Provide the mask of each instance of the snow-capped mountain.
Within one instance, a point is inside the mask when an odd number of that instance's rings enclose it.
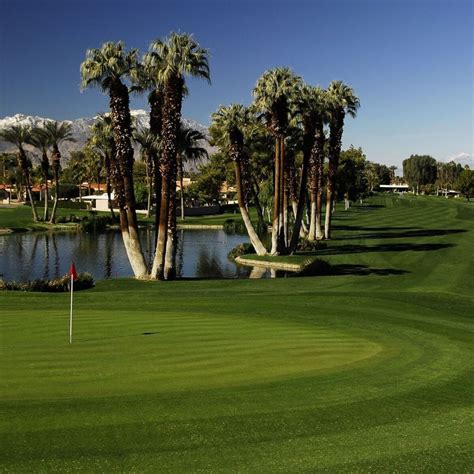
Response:
[[[80,118],[72,121],[68,120],[62,121],[72,124],[72,133],[77,142],[65,142],[60,145],[60,149],[64,164],[68,161],[71,151],[79,150],[84,146],[89,135],[89,129],[94,124],[98,117]],[[5,117],[0,120],[0,130],[15,125],[24,125],[32,127],[44,125],[42,124],[53,119],[36,116],[29,116],[22,114],[17,114],[11,117]],[[139,109],[137,110],[132,110],[131,114],[137,128],[149,126],[149,112]],[[194,120],[183,118],[182,122],[184,126],[198,130],[206,136],[208,135],[208,128]],[[26,148],[33,160],[38,163],[40,157],[40,152],[31,146],[27,145]],[[15,148],[9,143],[0,140],[0,152],[14,152]],[[209,146],[207,142],[201,144],[210,153],[215,152],[214,148]],[[138,147],[134,147],[137,160],[138,158]]]
[[[471,170],[474,169],[474,155],[468,153],[462,152],[457,155],[449,157],[444,161],[448,162],[453,161],[457,164],[459,164],[464,167],[467,165]]]

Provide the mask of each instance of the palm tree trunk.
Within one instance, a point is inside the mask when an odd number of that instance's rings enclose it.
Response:
[[[336,179],[340,151],[341,147],[344,118],[344,112],[340,113],[335,116],[330,125],[329,150],[329,168],[327,186],[326,204],[325,211],[325,230],[324,232],[326,240],[331,238],[331,220],[335,195]]]
[[[164,276],[165,280],[172,280],[176,278],[176,262],[177,240],[176,206],[176,197],[177,165],[175,162],[171,175],[169,195],[169,207],[167,237],[166,249],[165,253]]]
[[[162,184],[161,200],[160,219],[156,249],[152,270],[152,276],[162,279],[164,276],[166,249],[166,243],[168,239],[168,224],[170,216],[170,198],[176,194],[176,164],[177,146],[176,146],[178,134],[181,123],[181,105],[183,97],[183,92],[184,82],[183,78],[174,75],[166,84],[164,94],[162,132],[161,173],[163,177]],[[172,218],[176,220],[176,212]],[[172,188],[173,182],[175,188],[173,192]],[[172,255],[168,258],[173,259]]]
[[[154,185],[155,207],[155,248],[157,247],[158,237],[158,233],[160,218],[160,211],[162,199],[161,194],[162,196],[162,177],[158,163],[158,160],[155,156],[154,163]]]
[[[150,131],[157,137],[161,138],[162,130],[163,109],[164,99],[163,90],[155,89],[149,94],[148,99],[150,106]],[[161,201],[162,179],[159,163],[159,158],[156,152],[152,152],[151,158],[153,162],[154,180],[155,210],[155,248],[157,247],[159,228]]]
[[[54,177],[55,181],[55,197],[53,207],[51,214],[49,223],[51,224],[55,222],[55,220],[57,209],[59,197],[59,171],[56,166],[53,166]]]
[[[168,235],[167,231],[169,208],[169,198],[170,178],[169,173],[163,173],[161,181],[161,191],[160,210],[158,216],[159,223],[157,232],[158,234],[153,264],[151,272],[151,277],[154,278],[163,279],[164,275],[164,262],[166,251],[166,246]]]
[[[291,206],[293,214],[294,222],[293,231],[297,221],[299,197],[297,185],[297,178],[294,160],[292,160],[289,179],[290,181],[290,194]],[[304,206],[305,202],[303,201],[302,205],[301,216],[301,222],[299,225],[299,237],[304,238],[306,237],[308,231],[304,222],[302,218],[303,214]],[[305,170],[304,157],[303,159],[303,164],[301,172],[301,178],[303,177],[303,173]],[[306,177],[304,183],[304,187],[306,187],[307,175],[307,163],[306,166]],[[300,188],[300,194],[301,192],[301,186]],[[290,242],[290,248],[291,246],[291,240]],[[293,240],[293,233],[292,238]]]
[[[286,197],[286,192],[285,173],[286,169],[285,160],[285,154],[284,137],[280,136],[279,138],[280,144],[280,158],[279,162],[280,166],[280,172],[279,179],[280,177],[279,190],[279,218],[278,241],[278,254],[286,254],[285,229],[285,204],[287,204],[285,197]]]
[[[271,255],[278,255],[279,251],[278,246],[279,220],[280,212],[280,147],[280,142],[278,138],[275,141],[275,150],[274,183],[273,215],[272,230],[272,238]]]
[[[261,205],[259,197],[259,187],[257,182],[254,177],[250,177],[250,183],[252,199],[256,208],[257,212],[258,224],[259,229],[262,232],[266,231],[267,226],[264,215],[264,211]]]
[[[178,161],[179,161],[179,165],[180,185],[180,196],[181,204],[180,202],[181,208],[181,219],[185,221],[184,204],[184,178],[183,173],[184,175],[183,164],[183,158],[180,154]]]
[[[49,196],[48,189],[49,167],[49,161],[46,153],[43,152],[42,161],[43,180],[45,188],[44,193],[44,211],[43,220],[45,223],[48,219],[49,209],[48,210],[49,202],[48,204]]]
[[[106,179],[106,189],[108,200],[108,206],[111,213],[111,216],[114,221],[115,217],[114,213],[112,200],[111,195],[111,159],[110,157],[107,153],[105,156]],[[112,150],[112,153],[114,153],[114,150]]]
[[[146,153],[144,157],[144,160],[146,164],[146,175],[148,192],[147,193],[147,200],[146,217],[149,218],[151,213],[151,206],[153,190],[153,163],[151,157]]]
[[[121,188],[120,213],[122,236],[129,261],[136,278],[145,278],[147,274],[147,268],[139,239],[138,224],[136,213],[136,205],[133,184],[133,150],[130,139],[131,135],[131,120],[129,106],[128,88],[117,79],[112,84],[110,90],[110,104],[113,135],[114,139],[117,182]]]
[[[303,223],[303,213],[306,197],[306,189],[308,173],[309,161],[309,146],[307,146],[304,153],[302,166],[300,187],[298,201],[296,208],[295,217],[295,221],[291,240],[289,248],[289,253],[292,254],[296,251],[300,234],[301,227]]]
[[[268,254],[266,250],[253,226],[245,204],[243,189],[241,163],[239,158],[234,161],[235,167],[236,180],[237,194],[237,198],[240,211],[242,218],[251,242],[257,254],[260,256]]]
[[[162,142],[161,169],[163,178],[162,182],[161,205],[158,237],[155,255],[152,270],[152,277],[163,278],[164,276],[166,251],[167,247],[168,231],[169,219],[172,218],[172,224],[175,228],[176,216],[175,212],[171,216],[170,209],[170,198],[175,195],[176,181],[177,138],[180,126],[181,114],[181,108],[183,93],[184,81],[182,77],[174,76],[166,82],[164,93],[163,118],[162,123]],[[175,268],[175,257],[172,253],[169,257],[169,261],[167,273],[171,275],[173,271],[171,267]],[[173,239],[178,239],[176,234],[171,228],[170,230],[173,234]],[[174,182],[174,190],[171,189]],[[175,246],[177,242],[172,242]]]
[[[23,148],[20,148],[19,153],[19,158],[20,166],[27,191],[28,198],[30,202],[32,211],[33,219],[36,223],[39,219],[35,203],[33,198],[31,186],[30,182],[30,178],[27,158]]]

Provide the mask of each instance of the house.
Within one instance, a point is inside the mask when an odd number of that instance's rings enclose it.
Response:
[[[108,197],[107,193],[104,193],[100,195],[87,195],[81,197],[81,201],[86,202],[91,210],[98,211],[109,211]],[[111,196],[112,200],[112,204],[114,205],[114,193],[112,192]]]
[[[379,187],[380,191],[396,193],[402,193],[407,192],[410,188],[411,187],[407,184],[391,184],[387,185],[381,184],[383,185],[379,185]]]

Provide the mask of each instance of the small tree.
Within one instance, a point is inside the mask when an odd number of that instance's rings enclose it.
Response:
[[[463,196],[469,201],[471,196],[474,194],[474,170],[469,170],[471,169],[465,168],[460,174],[455,184],[456,189],[460,191]]]

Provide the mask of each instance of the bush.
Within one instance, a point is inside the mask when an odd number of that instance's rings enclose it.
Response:
[[[229,218],[224,221],[223,228],[224,232],[231,234],[237,233],[240,234],[246,234],[247,230],[244,223],[241,219],[237,219]],[[262,228],[258,223],[253,223],[254,228],[259,235],[264,235],[267,231],[266,227]]]
[[[87,218],[82,221],[79,227],[81,231],[86,232],[94,232],[106,230],[107,226],[112,225],[115,223],[114,219],[110,216],[102,216],[92,215],[92,218]]]
[[[9,282],[0,279],[0,290],[42,292],[66,292],[70,291],[70,275],[64,275],[64,276],[48,280],[39,279],[25,282],[17,282],[13,281]],[[74,290],[81,290],[90,288],[94,286],[94,281],[92,275],[88,273],[80,273],[77,280],[74,283]]]
[[[320,250],[328,247],[326,242],[318,241],[311,241],[304,239],[300,239],[297,248],[298,251],[304,251],[308,252]]]
[[[69,216],[58,216],[55,221],[57,223],[77,223],[85,221],[88,219],[86,216],[81,217],[77,216],[74,214],[69,214]]]
[[[247,254],[255,254],[255,250],[252,244],[250,243],[243,243],[238,245],[231,250],[228,255],[228,258],[232,260],[239,256],[241,256]]]

